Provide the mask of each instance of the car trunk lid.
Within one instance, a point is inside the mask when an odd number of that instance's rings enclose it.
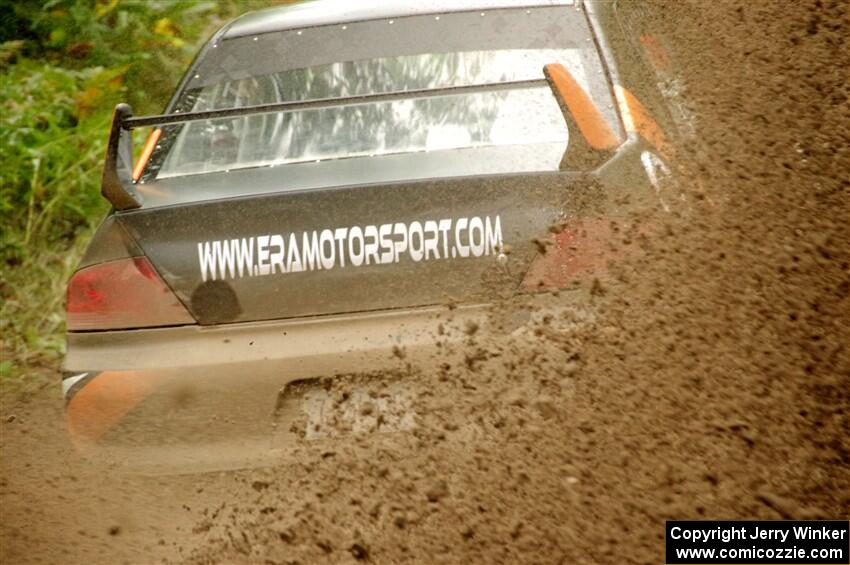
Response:
[[[274,319],[416,306],[447,302],[482,302],[517,287],[537,249],[533,241],[560,217],[571,182],[579,175],[572,173],[540,173],[461,177],[273,193],[122,212],[117,217],[192,315],[202,324]],[[228,176],[231,183],[260,183],[261,171],[234,171]]]

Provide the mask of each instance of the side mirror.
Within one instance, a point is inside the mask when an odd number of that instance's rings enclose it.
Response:
[[[121,103],[116,106],[113,116],[108,143],[102,181],[101,194],[118,210],[134,209],[141,207],[141,197],[135,192],[133,177],[133,156],[132,131],[124,127],[124,121],[132,117],[132,109],[127,103]]]
[[[562,64],[552,63],[544,66],[543,73],[560,107],[569,131],[568,147],[561,161],[561,170],[592,168],[607,160],[619,143],[617,136],[611,128],[588,95],[577,82],[569,71]]]

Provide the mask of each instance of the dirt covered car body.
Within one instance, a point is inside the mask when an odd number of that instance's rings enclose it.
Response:
[[[200,52],[162,116],[136,118],[127,106],[116,109],[102,191],[115,207],[98,230],[69,286],[66,394],[69,430],[78,446],[107,446],[123,461],[140,452],[145,460],[221,462],[225,451],[240,461],[257,459],[272,450],[278,422],[270,423],[282,387],[296,380],[379,370],[440,357],[432,336],[449,308],[455,325],[486,325],[486,305],[507,295],[536,289],[561,287],[608,260],[609,221],[624,214],[631,199],[667,206],[657,192],[668,149],[653,81],[639,74],[633,85],[621,83],[616,57],[632,56],[631,73],[642,65],[628,38],[609,41],[611,32],[622,33],[611,5],[551,0],[470,1],[462,2],[359,3],[355,8],[324,0],[248,14],[223,27]],[[155,127],[139,161],[132,163],[129,130]],[[608,203],[590,213],[585,201],[602,190]],[[462,332],[448,332],[444,340],[462,340]]]

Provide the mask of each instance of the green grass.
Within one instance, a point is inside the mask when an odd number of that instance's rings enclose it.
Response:
[[[75,268],[91,234],[109,207],[100,194],[100,177],[112,108],[120,101],[130,101],[137,114],[160,112],[201,42],[228,19],[243,12],[275,2],[261,0],[210,2],[163,0],[152,2],[137,0],[51,0],[23,2],[0,1],[4,15],[0,23],[0,285],[0,381],[20,380],[40,368],[56,367],[64,351],[64,295],[66,282]]]
[[[101,112],[83,113],[78,102],[81,96],[98,88],[104,98],[120,95],[115,73],[96,68],[73,70],[23,58],[0,76],[0,98],[3,102],[3,122],[0,128],[0,169],[3,181],[0,187],[0,212],[3,224],[1,293],[0,319],[3,355],[0,367],[3,376],[20,376],[36,365],[56,362],[63,352],[62,288],[79,258],[85,237],[108,208],[99,194],[98,181],[109,118]]]

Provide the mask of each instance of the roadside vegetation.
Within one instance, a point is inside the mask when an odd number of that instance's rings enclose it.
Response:
[[[130,101],[136,114],[159,113],[201,42],[224,21],[240,13],[273,3],[263,0],[203,2],[188,0],[132,0],[22,1],[0,0],[0,163],[0,302],[0,378],[7,382],[46,367],[55,367],[64,350],[64,288],[92,231],[109,207],[100,194],[100,175],[112,110],[119,101]]]

